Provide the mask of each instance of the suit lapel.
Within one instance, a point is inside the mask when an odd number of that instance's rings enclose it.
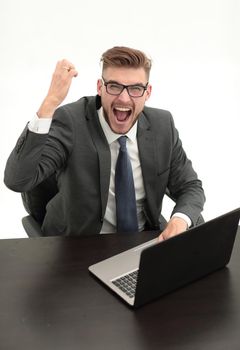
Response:
[[[107,203],[110,179],[111,165],[111,156],[109,146],[101,126],[100,124],[98,115],[96,107],[96,103],[99,103],[99,101],[95,99],[91,99],[88,104],[86,118],[88,122],[92,137],[92,140],[95,145],[98,154],[99,164],[99,179],[101,199],[102,215],[102,219],[104,216]],[[98,174],[96,174],[96,180],[98,180]]]
[[[157,218],[157,211],[156,200],[155,202],[157,188],[156,187],[157,165],[157,159],[156,148],[153,130],[151,128],[149,122],[143,113],[139,116],[137,136],[139,152],[143,178],[146,196],[147,202],[147,208],[144,208],[148,211],[146,214],[151,220],[156,225],[158,225]]]

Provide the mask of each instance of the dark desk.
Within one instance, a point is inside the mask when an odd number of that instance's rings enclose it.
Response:
[[[216,350],[240,350],[240,238],[238,233],[231,261],[228,267],[162,298],[135,311],[131,309],[100,284],[89,273],[86,267],[97,261],[153,237],[150,232],[131,236],[107,235],[78,238],[45,238],[0,240],[0,349],[5,350],[91,350],[129,350],[153,349]]]

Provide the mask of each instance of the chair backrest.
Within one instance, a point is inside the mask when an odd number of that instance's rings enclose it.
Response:
[[[58,193],[58,189],[56,177],[56,174],[54,174],[48,178],[41,183],[30,191],[21,193],[23,203],[26,211],[41,225],[45,216],[46,212],[46,206],[49,201]]]

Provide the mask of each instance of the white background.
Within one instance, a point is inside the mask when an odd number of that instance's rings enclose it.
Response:
[[[0,171],[1,175],[0,188],[0,215],[1,221],[0,238],[27,237],[21,225],[21,219],[25,214],[21,201],[20,195],[7,189],[3,183],[3,176],[6,160],[25,124],[31,119],[46,93],[57,60],[64,58],[71,60],[79,70],[79,77],[75,79],[65,102],[73,101],[84,95],[96,95],[96,81],[100,74],[99,61],[101,54],[107,49],[116,45],[130,46],[145,51],[153,60],[151,80],[153,92],[148,105],[171,110],[185,149],[203,183],[207,198],[203,215],[207,220],[239,206],[240,190],[239,182],[240,106],[240,0],[124,0],[119,1],[107,0],[86,1],[76,0],[63,1],[59,0],[2,0],[0,14],[0,50],[1,144]],[[170,203],[166,202],[166,214]]]

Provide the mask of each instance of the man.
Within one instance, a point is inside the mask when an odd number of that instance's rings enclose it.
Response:
[[[152,88],[149,82],[151,62],[142,51],[124,47],[115,47],[105,52],[102,57],[102,76],[97,82],[97,97],[84,97],[73,103],[57,108],[62,103],[68,92],[73,77],[78,75],[74,65],[66,60],[58,61],[47,95],[39,109],[36,118],[25,128],[7,162],[5,173],[5,183],[12,190],[22,192],[28,191],[56,172],[59,193],[47,204],[47,212],[41,229],[45,235],[73,235],[103,233],[118,231],[133,231],[131,224],[124,229],[120,228],[118,214],[125,209],[126,221],[136,216],[137,230],[162,230],[161,219],[162,198],[167,190],[176,202],[171,219],[159,237],[160,241],[181,233],[191,226],[197,224],[205,199],[202,185],[185,154],[171,115],[168,111],[145,107],[145,103],[150,97]],[[126,178],[125,173],[133,172],[130,176],[134,182],[134,203],[131,209],[127,207],[131,199],[126,199],[132,190],[123,190],[132,181],[129,181],[118,191],[119,182],[117,173],[118,155],[122,152],[119,137],[126,143],[126,163],[130,161],[131,166],[120,174],[120,182]],[[123,202],[122,209],[117,208]],[[126,214],[132,210],[131,215]]]

